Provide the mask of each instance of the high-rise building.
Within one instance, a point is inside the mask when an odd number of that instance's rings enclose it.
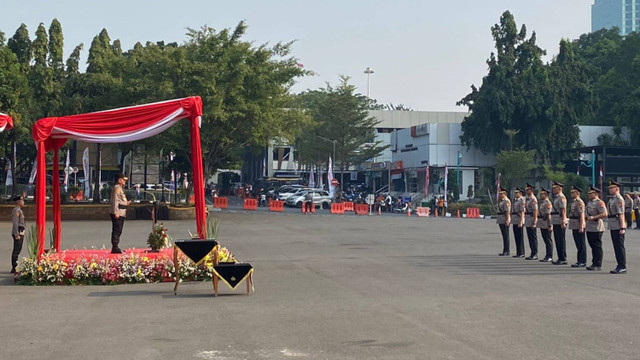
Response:
[[[621,35],[626,35],[631,33],[640,31],[640,0],[596,0],[592,7],[592,33],[603,28],[608,28],[618,27]]]

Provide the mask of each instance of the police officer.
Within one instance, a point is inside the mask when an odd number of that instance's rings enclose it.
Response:
[[[127,200],[126,196],[122,188],[128,178],[123,174],[118,174],[115,180],[115,184],[112,190],[110,202],[111,204],[110,211],[110,215],[112,222],[112,230],[111,237],[112,249],[111,253],[120,254],[123,252],[119,247],[120,238],[125,220],[126,214],[126,206],[130,204],[131,202]]]
[[[13,239],[13,248],[11,260],[12,267],[10,272],[13,274],[16,273],[16,269],[18,262],[19,255],[22,249],[23,244],[25,235],[25,229],[26,227],[24,215],[22,208],[24,205],[24,200],[22,196],[17,196],[12,199],[15,203],[15,207],[12,211],[12,230],[11,234]]]
[[[522,189],[517,187],[515,190],[515,195],[514,200],[512,204],[511,211],[511,221],[512,219],[514,237],[516,248],[516,255],[512,256],[515,258],[524,258],[524,254],[525,252],[524,248],[523,235],[525,216],[525,201],[522,195],[523,193]]]
[[[529,260],[534,260],[538,259],[538,246],[537,233],[538,211],[538,202],[534,193],[535,187],[527,183],[525,189],[527,195],[525,201],[525,225],[530,248],[530,256],[525,259]]]
[[[599,197],[600,193],[600,189],[590,186],[588,193],[589,201],[586,208],[586,232],[588,243],[592,250],[592,265],[585,268],[588,270],[593,271],[600,271],[601,269],[603,256],[602,241],[602,235],[604,231],[604,225],[603,218],[607,217],[607,212],[605,204]]]
[[[621,184],[611,179],[609,187],[609,193],[612,196],[608,203],[608,223],[617,262],[617,267],[609,272],[613,274],[623,274],[627,272],[626,263],[626,251],[624,243],[626,231],[626,220],[624,214],[625,203],[623,198],[620,194],[620,190]]]
[[[555,197],[552,204],[552,220],[554,239],[555,240],[558,259],[551,263],[555,265],[563,265],[567,264],[566,247],[565,233],[567,224],[566,211],[567,200],[563,193],[563,184],[556,181],[554,181],[552,187],[552,191]]]
[[[538,208],[538,224],[546,250],[544,258],[539,261],[544,262],[551,262],[553,255],[553,243],[551,238],[551,234],[553,230],[551,219],[552,205],[549,199],[549,191],[542,187],[539,194],[540,198],[540,202]]]
[[[569,220],[569,227],[572,231],[573,238],[577,249],[577,262],[571,265],[571,267],[586,267],[586,254],[585,231],[586,224],[585,221],[585,205],[581,197],[582,190],[575,186],[573,186],[570,192],[572,200],[570,209]]]
[[[503,256],[508,256],[510,252],[509,226],[511,222],[511,218],[510,214],[511,210],[511,203],[508,198],[506,189],[500,187],[499,198],[500,200],[498,205],[497,220],[501,233],[503,242],[503,251],[498,255]]]
[[[632,222],[632,217],[631,213],[633,209],[633,200],[630,193],[625,193],[624,197],[625,203],[625,216],[626,224],[628,224],[631,228]]]

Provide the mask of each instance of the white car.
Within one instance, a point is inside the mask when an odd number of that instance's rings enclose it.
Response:
[[[299,194],[300,192],[304,192],[310,189],[308,187],[298,186],[291,186],[283,190],[282,192],[278,191],[278,200],[286,200],[291,196],[295,194]]]
[[[285,201],[285,205],[291,207],[296,207],[301,208],[305,200],[305,197],[309,191],[313,193],[313,202],[315,207],[320,207],[326,209],[330,208],[332,200],[327,191],[315,189],[309,189],[311,190],[306,190],[291,196]]]

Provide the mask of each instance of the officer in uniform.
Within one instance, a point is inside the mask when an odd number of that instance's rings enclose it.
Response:
[[[514,237],[516,248],[516,255],[512,256],[515,258],[524,258],[525,254],[523,238],[523,234],[525,217],[525,201],[522,195],[523,193],[522,189],[517,187],[515,190],[515,195],[514,200],[512,204],[511,211],[511,221],[512,219]]]
[[[500,187],[499,197],[500,201],[498,205],[497,220],[497,224],[499,224],[503,242],[503,251],[498,255],[503,256],[508,256],[510,252],[509,226],[511,222],[510,211],[511,213],[511,203],[508,198],[506,190]]]
[[[539,194],[540,198],[540,202],[538,208],[538,226],[540,229],[546,252],[544,258],[539,261],[543,262],[551,262],[553,255],[553,244],[551,236],[553,229],[551,219],[552,205],[549,199],[549,191],[542,187]]]
[[[600,271],[601,269],[603,256],[602,241],[602,235],[604,231],[604,225],[603,218],[607,217],[607,212],[605,204],[599,197],[600,193],[600,189],[590,186],[588,193],[589,201],[586,208],[586,232],[588,243],[592,250],[592,264],[585,269],[592,271]]]
[[[535,187],[527,183],[525,189],[527,195],[525,201],[525,225],[530,248],[530,256],[525,259],[530,260],[534,260],[538,259],[538,251],[537,228],[536,230],[538,219],[538,202],[534,193]]]
[[[12,267],[10,272],[13,274],[16,273],[16,269],[18,262],[19,255],[22,249],[23,244],[25,235],[25,229],[26,227],[24,215],[22,208],[24,205],[24,200],[22,196],[17,196],[12,199],[15,203],[15,207],[12,211],[12,230],[11,234],[13,239],[13,249],[12,253],[11,262]]]
[[[623,185],[612,180],[611,179],[609,187],[609,193],[612,196],[608,203],[608,226],[610,231],[617,263],[617,267],[609,272],[613,274],[623,274],[627,272],[626,263],[626,251],[624,243],[627,225],[624,213],[625,203],[623,198],[620,194],[620,187]]]
[[[564,185],[554,180],[552,187],[552,190],[555,197],[552,204],[552,220],[554,239],[555,240],[558,259],[551,263],[555,265],[566,265],[567,263],[565,234],[567,222],[566,215],[566,208],[567,200],[563,193],[563,187]]]
[[[572,200],[569,216],[569,227],[572,231],[573,238],[577,249],[577,262],[571,265],[571,267],[586,267],[586,254],[585,231],[586,224],[585,221],[585,205],[581,197],[582,190],[574,185],[570,192]]]
[[[633,209],[633,200],[630,193],[625,193],[624,197],[625,203],[625,216],[626,224],[628,224],[631,228],[632,222],[632,217],[631,213]]]
[[[120,235],[121,235],[126,215],[126,206],[130,204],[126,197],[122,188],[128,178],[123,174],[118,174],[115,180],[115,184],[112,190],[110,202],[111,203],[110,214],[112,222],[112,230],[111,237],[112,249],[111,253],[117,254],[121,254],[122,251],[119,247]]]

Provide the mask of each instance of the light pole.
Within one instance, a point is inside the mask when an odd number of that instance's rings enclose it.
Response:
[[[462,157],[460,150],[458,150],[457,155],[457,173],[456,182],[458,189],[458,194],[462,193],[461,192],[460,183],[460,168]]]
[[[374,69],[370,67],[366,67],[366,68],[364,71],[365,74],[367,74],[367,97],[370,97],[370,75],[374,73]]]
[[[592,171],[592,186],[596,187],[595,186],[595,169],[596,159],[595,150],[592,149],[591,156],[591,160],[586,162],[587,163],[580,161],[580,162],[583,166],[590,167]]]

